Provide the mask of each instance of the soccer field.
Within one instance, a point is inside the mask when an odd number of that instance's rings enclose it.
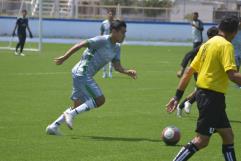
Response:
[[[61,130],[64,136],[54,136],[46,135],[45,130],[46,126],[57,118],[71,103],[70,97],[72,86],[71,69],[77,61],[78,62],[82,52],[78,52],[62,65],[58,66],[53,63],[53,58],[61,55],[71,46],[60,44],[44,44],[44,49],[42,54],[27,52],[25,57],[15,56],[12,51],[0,51],[0,100],[1,104],[0,131],[0,161],[171,161],[182,146],[188,142],[193,138],[197,115],[196,103],[194,104],[190,115],[186,115],[182,118],[177,118],[175,113],[169,115],[165,110],[165,105],[174,94],[179,79],[175,76],[181,60],[183,56],[192,47],[165,47],[143,46],[122,46],[122,66],[136,69],[138,73],[138,79],[134,80],[124,75],[114,72],[112,79],[103,79],[100,71],[94,78],[100,86],[106,98],[106,103],[100,108],[79,115],[75,118],[74,125],[74,130],[69,130],[65,125],[61,126]],[[240,98],[241,90],[235,87],[234,83],[230,83],[230,87],[226,96],[227,112],[231,121],[235,136],[235,144],[237,159],[241,160],[241,116],[241,100]],[[220,137],[214,133],[208,147],[200,151],[193,156],[189,161],[223,161]],[[160,139],[160,134],[163,128],[169,125],[175,125],[181,130],[181,139],[177,146],[166,146]],[[193,80],[184,94],[186,95],[195,88]]]

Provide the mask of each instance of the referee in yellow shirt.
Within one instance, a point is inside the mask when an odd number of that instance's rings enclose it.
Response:
[[[176,94],[169,102],[166,106],[168,112],[173,112],[176,108],[192,75],[196,72],[198,73],[198,78],[196,84],[198,89],[196,95],[197,104],[199,112],[199,115],[196,127],[196,135],[192,141],[182,148],[173,161],[186,161],[197,151],[207,146],[211,136],[215,131],[221,136],[223,143],[222,150],[225,161],[236,161],[234,146],[234,135],[228,118],[225,110],[226,106],[225,101],[225,94],[227,90],[229,79],[237,84],[241,85],[241,74],[237,70],[234,58],[234,50],[231,42],[237,33],[239,25],[239,19],[235,16],[227,16],[220,21],[219,28],[219,34],[215,36],[202,45],[197,55],[194,59],[189,68],[185,72],[179,83]]]

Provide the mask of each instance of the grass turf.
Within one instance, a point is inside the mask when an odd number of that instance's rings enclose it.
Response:
[[[174,93],[178,82],[176,72],[179,67],[180,61],[185,53],[191,48],[189,47],[162,47],[140,46],[122,46],[122,62],[123,66],[136,69],[138,73],[138,79],[134,80],[115,72],[112,79],[102,79],[100,71],[95,77],[96,81],[101,87],[106,98],[106,102],[102,107],[80,115],[76,117],[73,131],[68,130],[64,124],[61,128],[62,132],[66,135],[59,137],[45,135],[45,127],[51,122],[56,119],[59,114],[71,104],[69,97],[71,93],[72,80],[71,79],[71,68],[79,59],[82,52],[78,52],[61,66],[56,66],[53,62],[53,58],[62,54],[71,46],[60,44],[44,44],[44,51],[40,54],[27,52],[25,57],[15,56],[9,51],[0,51],[0,96],[1,106],[0,129],[0,160],[3,161],[168,161],[172,160],[181,147],[193,138],[197,115],[196,105],[193,106],[191,114],[182,118],[177,118],[175,114],[167,114],[165,111],[165,105]],[[227,102],[227,112],[231,121],[235,135],[235,144],[237,159],[241,159],[241,155],[240,151],[241,147],[241,129],[240,109],[241,101],[240,96],[241,90],[236,88],[230,82],[230,87],[226,98]],[[190,160],[193,161],[208,160],[217,161],[223,160],[221,150],[221,141],[219,135],[213,135],[209,146],[194,155]],[[180,128],[182,137],[177,146],[166,146],[160,139],[160,134],[163,128],[169,125],[174,125]],[[188,94],[193,89],[194,85],[193,80],[184,94]]]

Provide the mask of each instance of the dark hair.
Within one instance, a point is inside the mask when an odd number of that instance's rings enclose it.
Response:
[[[237,32],[238,30],[239,24],[239,20],[237,16],[231,15],[232,16],[228,15],[230,16],[225,16],[221,21],[218,28],[220,28],[218,29],[224,32],[230,33]]]
[[[207,30],[207,35],[209,39],[217,35],[218,33],[219,32],[217,27],[215,26],[211,27]]]
[[[113,29],[118,31],[123,27],[127,28],[126,27],[126,23],[124,21],[120,20],[113,20],[110,27],[111,32]]]
[[[192,13],[198,16],[199,15],[198,12],[196,12]]]
[[[24,9],[22,10],[22,14],[23,12],[27,13],[27,11],[28,10]]]

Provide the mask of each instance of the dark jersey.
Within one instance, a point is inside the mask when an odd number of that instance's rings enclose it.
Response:
[[[26,18],[18,18],[16,23],[18,28],[17,29],[17,33],[20,34],[26,34],[26,29],[28,25],[28,19]]]

